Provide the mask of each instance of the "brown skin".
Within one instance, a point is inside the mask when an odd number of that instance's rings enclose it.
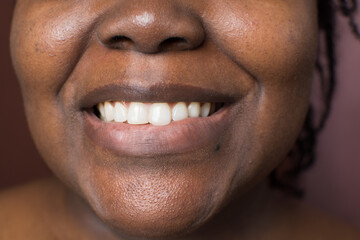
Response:
[[[210,239],[209,234],[215,229],[227,239],[288,239],[295,231],[301,240],[324,232],[310,224],[310,211],[299,205],[274,196],[259,183],[283,160],[293,144],[301,128],[307,110],[312,75],[317,49],[317,15],[316,2],[312,0],[248,0],[242,1],[194,0],[145,0],[141,1],[97,0],[73,1],[49,0],[17,0],[11,35],[11,50],[15,68],[20,82],[30,129],[36,144],[45,161],[63,183],[53,180],[39,183],[5,193],[0,198],[0,205],[19,213],[7,225],[18,228],[27,237],[35,223],[44,223],[36,231],[34,239],[100,239],[153,238],[173,238],[184,234],[186,239]],[[111,84],[129,85],[134,84],[145,89],[169,84],[202,87],[230,96],[239,96],[233,104],[233,114],[228,128],[219,138],[200,148],[188,152],[166,155],[135,157],[117,155],[93,144],[84,132],[84,110],[80,100],[94,89]],[[320,227],[337,225],[320,216],[312,214]],[[111,42],[111,37],[123,35],[131,40]],[[164,41],[172,37],[181,37],[187,41]],[[215,216],[228,202],[232,203],[219,215]],[[139,17],[150,16],[144,24]],[[19,208],[24,197],[28,204]],[[219,239],[220,235],[210,234],[213,239]],[[339,234],[330,236],[341,236],[345,230],[339,230]],[[216,146],[222,147],[215,152]]]

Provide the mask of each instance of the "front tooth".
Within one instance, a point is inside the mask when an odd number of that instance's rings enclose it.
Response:
[[[171,121],[171,110],[168,104],[166,103],[153,103],[150,108],[149,113],[149,121],[151,124],[160,126],[169,124]]]
[[[183,102],[179,102],[173,107],[172,112],[172,117],[173,121],[179,121],[188,118],[188,110],[185,103]]]
[[[148,123],[148,110],[146,105],[142,103],[136,102],[131,102],[128,111],[128,118],[127,122],[130,124],[144,124]]]
[[[114,108],[110,102],[105,102],[104,105],[105,117],[105,121],[109,122],[114,120]]]
[[[117,102],[115,103],[114,112],[114,118],[115,122],[123,122],[127,121],[127,110],[125,106],[119,102]]]
[[[195,117],[199,117],[200,113],[200,103],[198,102],[191,102],[188,107],[189,117],[193,118]]]
[[[203,117],[207,117],[209,115],[211,107],[211,104],[209,103],[204,103],[201,107],[200,116]]]

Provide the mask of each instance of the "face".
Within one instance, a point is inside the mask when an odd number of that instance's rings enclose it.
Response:
[[[145,1],[101,0],[68,1],[56,0],[18,0],[13,21],[11,36],[11,50],[14,64],[21,86],[29,125],[35,142],[44,159],[58,177],[82,197],[102,220],[120,233],[141,236],[164,236],[189,231],[201,225],[214,215],[236,192],[245,194],[246,190],[266,177],[285,157],[300,132],[307,111],[312,73],[317,51],[317,2],[312,0],[176,0],[172,1],[160,0]]]

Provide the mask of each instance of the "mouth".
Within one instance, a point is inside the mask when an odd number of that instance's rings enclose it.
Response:
[[[96,90],[97,94],[89,93],[90,99],[86,99],[86,105],[94,104],[84,109],[85,129],[86,134],[94,145],[119,156],[134,157],[153,157],[158,156],[180,154],[201,149],[205,147],[217,148],[218,143],[229,127],[232,119],[235,102],[231,96],[223,96],[202,90],[194,89],[183,94],[182,101],[174,101],[178,95],[170,95],[171,91],[157,90],[142,91],[141,97],[137,97],[140,92],[122,88],[117,91],[108,86],[105,90]],[[117,96],[122,96],[122,100],[114,100]],[[186,102],[185,97],[192,100]],[[200,99],[209,101],[195,101]]]

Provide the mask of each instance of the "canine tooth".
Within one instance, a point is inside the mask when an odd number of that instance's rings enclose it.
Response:
[[[114,120],[114,108],[110,102],[106,102],[104,103],[105,115],[105,121],[109,122]]]
[[[127,121],[127,110],[125,106],[119,102],[117,102],[115,103],[114,112],[114,121],[117,122],[123,122]]]
[[[209,116],[211,105],[211,104],[207,102],[208,103],[204,103],[201,107],[200,114],[201,117],[205,117]]]
[[[149,121],[151,124],[160,126],[169,124],[171,121],[171,110],[168,104],[166,103],[153,103],[150,108],[149,111]]]
[[[185,103],[183,102],[179,102],[173,107],[172,112],[172,117],[173,121],[179,121],[188,118],[188,110]]]
[[[105,118],[105,113],[104,104],[103,103],[99,103],[97,107],[100,114],[100,118],[103,119]]]
[[[128,118],[127,122],[130,124],[144,124],[148,123],[148,110],[146,105],[142,103],[138,102],[131,102],[128,111]]]
[[[188,107],[189,117],[193,118],[195,117],[199,117],[200,113],[200,103],[198,102],[191,102]]]

